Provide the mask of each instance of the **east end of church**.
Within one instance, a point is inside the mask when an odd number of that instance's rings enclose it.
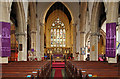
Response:
[[[51,78],[58,79],[56,78],[65,79],[95,79],[93,78],[102,79],[120,79],[120,1],[114,0],[116,1],[97,1],[87,0],[89,1],[77,0],[73,1],[67,0],[63,1],[59,0],[57,1],[53,1],[45,0],[47,1],[37,0],[33,1],[23,0],[16,1],[12,0],[8,0],[4,1],[1,0],[0,3],[0,57],[0,78],[5,79],[22,79],[26,78],[35,79],[47,79]]]

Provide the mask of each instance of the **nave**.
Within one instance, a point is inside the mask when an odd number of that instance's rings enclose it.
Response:
[[[49,61],[45,60],[47,61],[28,61],[11,62],[7,64],[1,64],[2,68],[1,73],[0,71],[2,78],[3,79],[21,79],[25,78],[26,79],[26,78],[31,79],[91,79],[95,78],[100,79],[119,79],[120,77],[120,63],[109,63],[105,62],[89,61],[75,61],[71,60],[63,61]]]
[[[77,2],[69,2],[74,0],[69,0],[66,2],[59,0],[51,2],[38,2],[38,0],[33,0],[36,2],[24,2],[24,0],[3,0],[3,2],[0,2],[0,14],[3,16],[0,16],[0,74],[0,78],[7,79],[11,78],[12,79],[22,79],[26,78],[35,79],[50,79],[48,78],[56,79],[60,78],[61,79],[89,79],[93,78],[104,79],[120,79],[120,1],[110,2],[107,0],[99,2],[95,1],[91,2],[87,1],[83,2],[85,0],[77,0]]]

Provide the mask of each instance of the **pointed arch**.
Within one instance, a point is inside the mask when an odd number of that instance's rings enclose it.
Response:
[[[49,10],[51,14],[53,11],[51,13],[50,9],[52,9],[55,5],[59,4],[65,7],[63,8],[66,9],[69,14],[70,19],[69,17],[70,20],[71,18],[70,22],[74,21],[73,20],[73,16],[72,13],[68,7],[67,7],[65,3],[61,2],[53,2],[53,4],[52,2],[50,6],[49,6],[44,14],[43,24],[44,23],[45,23],[48,17]],[[57,8],[58,8],[58,7],[57,6]]]

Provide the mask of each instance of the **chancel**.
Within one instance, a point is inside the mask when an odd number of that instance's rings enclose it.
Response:
[[[39,79],[43,78],[47,79],[51,78],[58,79],[56,78],[65,79],[95,79],[93,78],[102,79],[120,79],[120,1],[118,0],[111,1],[109,0],[104,1],[104,0],[100,1],[88,0],[54,0],[50,2],[47,0],[46,1],[40,0],[35,0],[31,1],[27,0],[2,0],[0,3],[0,42],[0,77],[3,79],[23,79],[27,78],[34,79]]]

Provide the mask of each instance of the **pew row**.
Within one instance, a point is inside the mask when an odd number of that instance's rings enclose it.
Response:
[[[66,66],[65,64],[67,76],[74,79],[80,79],[89,78],[87,79],[95,77],[98,79],[104,79],[108,78],[112,79],[117,78],[115,79],[120,79],[119,70],[118,71],[119,65],[117,64],[110,64],[106,62],[91,61],[66,61]]]
[[[21,61],[17,62],[11,62],[7,64],[2,64],[0,65],[1,69],[0,73],[2,74],[2,78],[5,79],[12,78],[10,79],[15,78],[13,79],[17,78],[16,79],[31,78],[29,79],[38,78],[45,78],[46,76],[46,78],[50,76],[51,72],[51,68],[50,61]]]

